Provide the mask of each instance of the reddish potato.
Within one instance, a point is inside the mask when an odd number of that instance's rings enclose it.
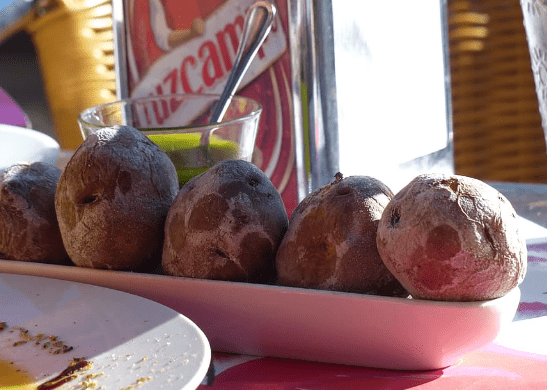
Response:
[[[276,261],[279,283],[288,286],[392,296],[407,296],[408,294],[384,265],[376,248],[376,230],[381,214],[393,195],[390,189],[379,181],[368,176],[354,176],[341,179],[338,177],[334,182],[324,186],[307,196],[292,213],[287,231],[278,252]]]
[[[526,271],[526,249],[525,242],[519,233],[515,211],[507,199],[492,187],[476,179],[454,175],[427,174],[418,176],[397,194],[384,211],[378,229],[378,249],[386,265],[413,297],[425,299],[459,301],[486,300],[502,296],[522,282]]]
[[[165,239],[162,262],[165,273],[172,275],[199,278],[255,282],[270,282],[275,276],[274,264],[276,251],[287,228],[288,222],[287,214],[280,195],[272,183],[262,171],[251,163],[239,160],[227,160],[218,163],[207,171],[191,180],[184,185],[174,201],[168,216],[165,229]]]

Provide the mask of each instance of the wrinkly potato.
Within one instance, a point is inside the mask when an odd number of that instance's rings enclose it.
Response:
[[[379,252],[385,264],[414,298],[435,300],[466,301],[485,300],[501,297],[522,282],[526,273],[527,259],[525,242],[518,229],[515,211],[509,201],[495,189],[479,180],[457,175],[425,174],[417,177],[398,193],[385,209],[379,224],[377,240]]]
[[[376,247],[376,229],[383,211],[393,195],[390,189],[378,180],[367,176],[353,176],[341,179],[340,175],[335,181],[320,188],[307,196],[296,208],[291,215],[287,232],[278,251],[276,262],[279,284],[288,286],[390,296],[407,296],[408,294],[385,266],[382,261]]]
[[[162,263],[164,272],[169,275],[233,281],[270,283],[275,277],[274,265],[276,252],[288,225],[288,218],[281,196],[272,183],[262,171],[251,163],[239,160],[227,160],[218,163],[202,174],[192,179],[184,185],[174,201],[166,221],[164,246]]]
[[[52,165],[39,162],[16,164],[0,172],[0,258],[13,260],[57,264],[70,264],[70,260],[64,248],[55,211],[54,200],[57,183],[61,174],[61,170]]]
[[[64,244],[70,257],[75,264],[82,267],[122,270],[152,270],[160,266],[165,219],[171,204],[179,189],[177,174],[173,163],[161,149],[136,129],[124,125],[100,130],[88,137],[76,151],[60,177],[55,198],[55,207]]]

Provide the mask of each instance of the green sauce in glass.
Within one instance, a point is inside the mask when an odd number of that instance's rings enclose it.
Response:
[[[210,137],[208,149],[200,145],[200,139],[201,135],[198,133],[185,133],[183,134],[157,134],[147,135],[156,144],[170,157],[177,170],[180,185],[182,185],[194,177],[200,174],[219,161],[238,158],[239,152],[239,145],[235,142],[222,139],[214,135]],[[146,130],[142,132],[146,134]]]

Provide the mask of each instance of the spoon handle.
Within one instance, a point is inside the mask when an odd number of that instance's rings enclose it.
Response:
[[[272,3],[266,0],[259,0],[252,4],[246,15],[242,34],[233,68],[218,102],[210,119],[210,123],[217,123],[221,121],[230,102],[253,59],[271,29],[276,13],[276,8]]]

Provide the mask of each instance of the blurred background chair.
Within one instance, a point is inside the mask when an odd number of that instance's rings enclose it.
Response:
[[[538,106],[520,5],[519,0],[448,0],[448,22],[453,112],[454,156],[456,173],[484,180],[538,183],[547,183],[547,157],[545,143]]]
[[[3,30],[0,34],[0,42],[17,31],[26,31],[35,48],[44,89],[57,138],[62,148],[69,149],[76,149],[82,141],[76,118],[84,108],[116,100],[116,80],[114,66],[114,49],[112,25],[112,8],[110,0],[36,0],[30,11],[10,27]],[[19,83],[23,83],[27,80],[23,79]]]

